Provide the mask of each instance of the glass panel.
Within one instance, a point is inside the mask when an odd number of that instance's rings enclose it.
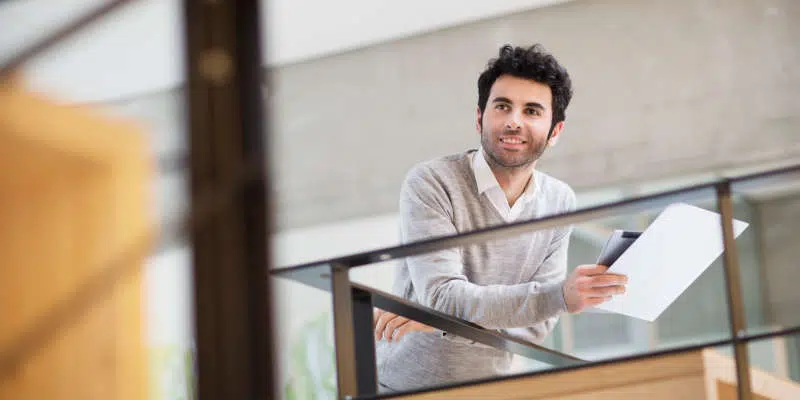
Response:
[[[794,283],[800,280],[800,269],[796,260],[800,255],[798,236],[800,223],[800,187],[796,176],[788,176],[786,180],[773,182],[768,186],[748,188],[735,193],[741,200],[736,203],[736,215],[748,215],[753,219],[752,232],[747,232],[752,238],[738,244],[744,298],[746,305],[748,333],[758,333],[800,326],[800,313],[796,312],[800,304],[800,297]]]
[[[281,367],[278,374],[282,394],[287,399],[332,399],[336,397],[336,375],[333,342],[332,298],[329,293],[286,279],[274,279],[274,285],[277,302],[276,307],[276,347]],[[365,218],[280,230],[273,235],[274,262],[277,266],[282,267],[361,252],[398,243],[397,217],[393,215]],[[367,284],[389,291],[394,273],[392,266],[395,262],[370,265],[351,271],[353,281]]]
[[[336,399],[336,374],[333,338],[332,300],[330,294],[292,281],[277,279],[274,286],[275,298],[281,299],[281,303],[274,306],[276,317],[276,346],[278,359],[282,367],[277,371],[280,384],[279,393],[287,399]]]
[[[748,350],[751,366],[751,383],[754,393],[762,398],[777,399],[791,399],[800,397],[800,346],[800,335],[795,334],[775,337],[748,343]]]

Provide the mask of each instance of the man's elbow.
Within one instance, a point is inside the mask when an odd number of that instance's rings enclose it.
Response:
[[[451,285],[449,281],[441,284],[430,287],[425,291],[425,295],[423,297],[423,305],[438,311],[449,314],[453,314],[454,303],[451,294]]]

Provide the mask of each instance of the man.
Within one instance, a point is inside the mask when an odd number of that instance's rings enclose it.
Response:
[[[537,161],[547,148],[555,144],[563,131],[566,109],[572,94],[571,81],[566,70],[538,45],[526,48],[505,45],[478,79],[478,101],[476,127],[480,137],[481,148],[419,164],[409,172],[402,187],[400,205],[402,240],[409,242],[465,232],[518,220],[526,220],[572,211],[575,207],[575,194],[568,185],[535,169]],[[567,248],[572,227],[561,227],[405,259],[395,279],[393,291],[403,297],[443,312],[533,343],[540,343],[552,329],[563,312],[579,312],[585,308],[597,305],[624,291],[626,277],[606,273],[606,266],[582,265],[566,278]],[[375,320],[379,381],[381,391],[397,391],[487,377],[504,373],[510,367],[511,353],[469,342],[391,313],[378,311]]]

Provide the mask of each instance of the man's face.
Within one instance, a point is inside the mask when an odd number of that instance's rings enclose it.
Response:
[[[514,170],[529,167],[541,156],[548,144],[547,136],[550,130],[553,113],[552,106],[552,95],[549,86],[529,79],[520,78],[509,75],[502,75],[492,85],[484,112],[478,109],[477,125],[481,138],[481,143],[490,165]],[[563,126],[563,121],[554,126],[551,141],[557,137]]]

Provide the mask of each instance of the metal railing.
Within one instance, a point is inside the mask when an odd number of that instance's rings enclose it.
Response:
[[[725,283],[731,335],[729,339],[718,341],[708,341],[665,351],[652,352],[632,357],[620,358],[615,361],[656,356],[711,346],[732,345],[734,350],[739,399],[750,399],[750,366],[746,344],[751,341],[800,331],[800,326],[767,334],[747,334],[736,244],[733,233],[733,210],[732,193],[777,185],[800,178],[800,165],[780,169],[734,177],[578,210],[572,212],[473,231],[284,268],[272,270],[274,276],[293,280],[332,293],[335,346],[339,397],[374,397],[377,393],[377,381],[374,334],[372,330],[373,307],[380,308],[461,337],[553,365],[557,369],[570,369],[616,361],[589,362],[561,352],[513,338],[376,289],[352,282],[349,278],[349,269],[357,267],[463,246],[481,243],[491,239],[505,238],[529,232],[664,207],[675,202],[710,198],[715,197],[720,214],[724,249],[723,254]],[[457,384],[462,385],[509,378],[497,378]]]

